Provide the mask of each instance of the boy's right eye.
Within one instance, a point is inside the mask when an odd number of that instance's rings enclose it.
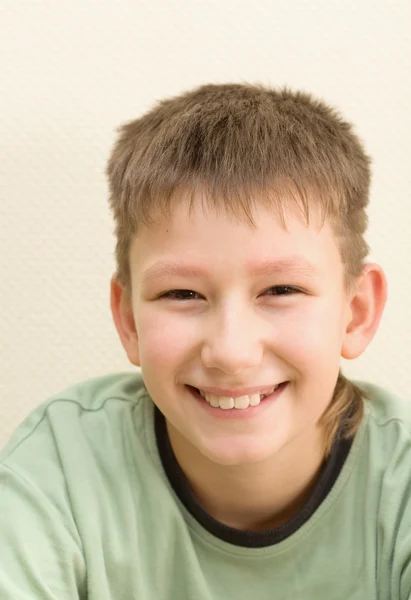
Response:
[[[196,292],[186,289],[178,289],[174,290],[171,290],[162,294],[161,294],[160,298],[168,298],[178,300],[191,300],[200,298],[200,295]]]

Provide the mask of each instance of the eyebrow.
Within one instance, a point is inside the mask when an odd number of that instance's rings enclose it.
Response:
[[[290,274],[306,276],[310,278],[318,277],[322,275],[322,271],[315,265],[303,257],[293,256],[288,258],[275,260],[269,260],[262,263],[249,263],[247,266],[247,271],[249,275],[260,276],[277,274]],[[197,265],[179,263],[159,260],[143,271],[143,279],[146,281],[157,279],[166,279],[172,276],[179,276],[189,278],[198,278],[208,276],[208,271],[204,267]]]

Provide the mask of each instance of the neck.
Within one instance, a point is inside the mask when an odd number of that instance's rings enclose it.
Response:
[[[295,441],[276,455],[258,463],[229,466],[216,463],[210,460],[183,438],[167,421],[167,426],[170,442],[177,460],[184,473],[197,500],[212,517],[224,524],[237,529],[260,531],[279,527],[292,518],[304,505],[314,487],[324,460],[324,442],[317,428]]]

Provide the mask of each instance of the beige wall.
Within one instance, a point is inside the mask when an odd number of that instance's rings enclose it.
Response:
[[[369,239],[373,258],[383,264],[389,276],[390,298],[381,328],[373,344],[360,360],[346,365],[348,375],[373,380],[405,395],[411,387],[411,277],[410,261],[411,251],[410,162],[411,148],[411,41],[410,37],[411,7],[409,0],[311,0],[228,0],[116,1],[12,0],[0,2],[0,173],[1,265],[0,446],[30,409],[61,388],[82,379],[129,368],[112,324],[109,309],[109,279],[113,269],[113,240],[104,173],[105,164],[117,124],[136,117],[158,99],[205,82],[243,81],[282,85],[309,90],[340,107],[347,118],[354,121],[375,162]]]

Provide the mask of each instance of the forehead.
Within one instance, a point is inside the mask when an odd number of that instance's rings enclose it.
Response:
[[[236,216],[207,207],[194,206],[192,212],[182,203],[174,208],[170,216],[156,219],[152,224],[142,227],[133,240],[130,249],[130,263],[132,271],[137,272],[141,275],[151,270],[151,275],[155,273],[157,264],[169,269],[175,264],[190,267],[202,267],[204,271],[214,272],[223,265],[232,272],[264,271],[265,265],[275,262],[282,267],[283,271],[305,269],[308,274],[323,273],[335,273],[335,269],[341,269],[341,257],[331,225],[328,221],[322,222],[320,213],[313,208],[310,213],[309,224],[298,209],[291,205],[286,205],[283,218],[275,210],[260,206],[256,206],[253,212],[253,224]]]

